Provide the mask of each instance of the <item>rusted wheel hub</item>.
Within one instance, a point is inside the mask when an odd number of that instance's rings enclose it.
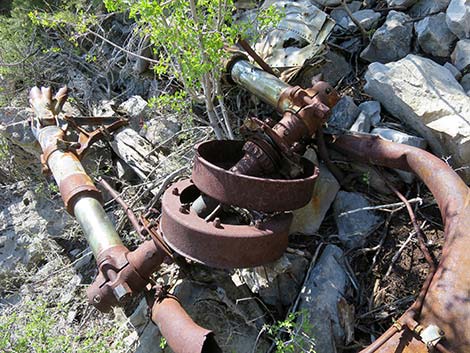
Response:
[[[198,146],[191,180],[187,179],[176,183],[165,192],[162,202],[162,211],[161,230],[167,244],[181,255],[212,267],[227,268],[253,267],[274,261],[281,256],[287,247],[289,227],[292,221],[292,214],[286,211],[299,208],[308,203],[312,196],[313,186],[318,175],[318,170],[309,160],[302,160],[303,173],[300,178],[288,180],[279,178],[261,178],[237,174],[229,170],[243,157],[243,141],[209,141]],[[204,193],[224,205],[235,206],[254,211],[255,218],[247,216],[251,212],[235,212],[231,207],[223,207],[224,210],[206,220],[198,215],[190,206]]]

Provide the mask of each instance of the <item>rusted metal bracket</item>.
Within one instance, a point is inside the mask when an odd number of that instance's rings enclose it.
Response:
[[[79,132],[78,146],[75,148],[75,152],[79,158],[90,148],[92,144],[105,137],[109,137],[110,134],[120,128],[129,124],[128,119],[122,116],[114,117],[74,117],[65,115],[63,119],[77,131]],[[98,128],[92,131],[88,131],[82,126],[99,126]]]

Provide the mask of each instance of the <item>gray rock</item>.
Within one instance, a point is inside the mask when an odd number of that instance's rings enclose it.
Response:
[[[290,228],[290,234],[299,233],[312,235],[317,232],[327,212],[336,196],[336,195],[340,188],[338,181],[324,165],[319,164],[320,174],[314,186],[313,195],[311,200],[305,207],[293,211],[294,218]],[[313,151],[311,149],[307,151],[305,156],[317,164],[319,163],[314,160]]]
[[[9,140],[11,143],[20,147],[30,154],[35,158],[39,157],[41,151],[32,132],[29,124],[30,120],[34,115],[31,109],[9,107],[0,108],[0,135]]]
[[[143,135],[148,141],[154,145],[161,145],[166,148],[171,148],[177,140],[171,139],[177,132],[181,130],[181,125],[178,121],[178,115],[172,115],[162,116],[160,115],[148,121],[144,126],[140,132],[140,135]]]
[[[337,23],[341,22],[344,18],[349,16],[342,6],[337,8],[333,9],[330,14],[330,17]],[[359,1],[353,1],[347,5],[352,13],[359,11],[362,5],[363,4]]]
[[[470,89],[470,73],[464,75],[461,80],[460,83],[463,88],[466,93],[467,91],[467,96]]]
[[[338,237],[347,248],[356,248],[364,245],[368,236],[381,223],[381,218],[374,211],[368,210],[361,210],[362,208],[371,206],[367,199],[361,193],[340,191],[337,196],[333,205],[334,209],[334,215],[338,230]]]
[[[470,2],[467,0],[451,0],[446,13],[446,18],[447,24],[449,28],[455,35],[461,39],[470,38]]]
[[[387,0],[387,5],[390,7],[403,7],[407,8],[413,5],[418,1],[416,0]]]
[[[379,102],[375,101],[367,101],[360,104],[359,107],[362,113],[369,117],[371,125],[375,126],[379,124],[381,120],[381,107]]]
[[[470,163],[470,100],[452,74],[445,68],[429,59],[410,54],[405,58],[397,62],[386,64],[372,63],[365,75],[366,82],[365,89],[366,93],[378,100],[387,111],[398,118],[411,127],[426,139],[434,153],[439,156],[452,156],[451,162],[457,166],[464,166]],[[466,172],[463,176],[470,180],[470,173]]]
[[[460,80],[462,78],[462,74],[461,73],[455,66],[448,62],[446,62],[443,66],[449,70],[453,75],[456,80]]]
[[[322,75],[322,79],[334,86],[342,79],[352,72],[352,68],[348,61],[340,54],[333,50],[329,50],[324,57],[324,62],[319,65],[307,65],[299,75],[299,79],[296,83],[302,86],[311,86],[312,78],[316,77],[320,74]]]
[[[355,37],[356,38],[352,38],[341,43],[340,45],[343,49],[352,54],[356,53],[357,52],[361,49],[362,49],[362,42],[361,38]]]
[[[360,10],[353,13],[353,17],[363,26],[365,30],[371,29],[379,20],[381,16],[380,13],[374,11],[370,9],[366,9],[364,10]],[[350,17],[344,18],[338,23],[341,27],[351,31],[357,31],[359,30]]]
[[[457,38],[449,29],[446,23],[446,14],[442,12],[433,16],[429,16],[415,23],[415,30],[417,34],[417,40],[422,50],[426,53],[439,57],[448,57],[451,52],[451,48],[457,39]]]
[[[51,238],[61,236],[70,225],[73,221],[63,210],[62,200],[58,199],[50,200],[47,196],[47,190],[43,190],[39,184],[28,184],[23,181],[4,187],[0,185],[0,284],[5,278],[14,276],[24,270],[33,268],[46,258],[47,252],[55,249],[57,245]]]
[[[313,2],[323,7],[335,7],[341,5],[341,0],[314,0]]]
[[[373,35],[371,41],[361,54],[361,58],[370,62],[379,61],[377,62],[386,63],[398,60],[404,57],[410,52],[413,27],[410,17],[403,13],[395,11],[390,11],[385,22]]]
[[[353,340],[354,316],[354,306],[348,303],[348,299],[352,294],[351,286],[344,262],[344,253],[340,248],[334,245],[328,245],[323,252],[320,258],[310,273],[300,294],[299,311],[303,313],[297,321],[307,322],[310,321],[312,325],[311,331],[304,331],[303,334],[309,337],[313,337],[315,341],[315,351],[323,353],[333,353],[338,352],[337,347],[346,345]],[[306,352],[309,347],[304,345]]]
[[[126,113],[130,117],[129,124],[134,130],[138,131],[143,124],[147,120],[151,117],[151,110],[148,106],[148,103],[140,96],[133,96],[118,106],[119,110]]]
[[[470,39],[466,39],[464,40],[459,40],[456,45],[454,51],[453,51],[451,56],[452,62],[460,71],[463,71],[470,67]]]
[[[345,129],[349,129],[352,125],[361,111],[354,102],[351,96],[343,96],[334,107],[331,114],[328,124],[329,127]]]
[[[420,17],[427,16],[434,13],[441,12],[446,10],[449,4],[450,0],[419,0],[410,10],[408,14],[412,17]]]

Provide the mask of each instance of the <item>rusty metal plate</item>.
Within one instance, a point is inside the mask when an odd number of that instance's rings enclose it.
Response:
[[[303,207],[311,200],[314,184],[318,174],[318,168],[308,160],[302,158],[302,164],[304,168],[304,175],[297,179],[278,179],[262,178],[237,174],[229,171],[243,156],[243,141],[208,141],[197,146],[192,176],[192,180],[201,191],[224,204],[233,205],[252,210],[267,212],[274,212],[297,209]]]
[[[292,218],[292,213],[278,214],[269,218],[258,228],[248,225],[240,225],[224,224],[222,220],[219,226],[214,222],[207,222],[188,207],[181,209],[182,205],[194,201],[201,193],[190,180],[183,180],[174,184],[164,193],[162,203],[162,217],[160,225],[163,236],[168,245],[181,255],[209,266],[219,268],[233,268],[254,267],[274,261],[282,255],[288,245],[288,233]]]

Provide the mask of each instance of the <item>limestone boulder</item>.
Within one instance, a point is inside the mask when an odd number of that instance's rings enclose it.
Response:
[[[411,127],[427,140],[433,152],[440,157],[451,157],[450,162],[456,167],[467,166],[470,162],[470,99],[466,94],[462,87],[449,70],[429,59],[410,54],[400,61],[386,64],[374,63],[370,65],[365,75],[366,82],[365,91],[375,99],[379,101],[388,112],[398,118],[406,125]],[[465,170],[462,176],[470,182],[470,172]]]

